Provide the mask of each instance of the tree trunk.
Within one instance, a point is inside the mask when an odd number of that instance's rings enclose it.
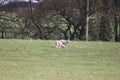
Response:
[[[105,34],[106,30],[105,27],[106,29],[105,23],[106,25],[105,21],[105,17],[103,15],[100,19],[99,28],[99,40],[105,41]]]
[[[4,32],[2,30],[1,38],[4,39]]]
[[[73,39],[78,38],[77,35],[77,27],[79,26],[74,25],[74,31],[70,36],[70,40],[75,40]]]
[[[79,32],[80,32],[80,36],[79,39],[81,40],[85,40],[85,30],[86,32],[85,28],[86,22],[84,18],[81,24],[81,28]]]
[[[119,33],[118,35],[119,39],[119,43],[120,41],[120,16],[119,19]]]
[[[114,16],[114,20],[115,24],[114,28],[115,38],[116,43],[118,40],[118,21],[116,16]]]
[[[86,41],[88,41],[88,37],[89,33],[88,34],[89,24],[89,0],[87,0],[87,5],[86,12],[87,10],[86,22]]]
[[[88,5],[90,4],[86,2],[88,1],[86,0],[83,1],[83,5],[80,4],[81,1],[79,0],[77,0],[79,12],[80,17],[79,15],[80,20],[79,21],[80,25],[77,25],[80,27],[81,26],[80,30],[78,27],[79,35],[79,37],[77,37],[81,40],[85,40],[86,38],[85,39],[86,33],[86,22],[87,18],[86,20],[87,16],[87,12],[86,14],[87,9],[88,9],[89,12],[89,7],[87,8],[86,5],[90,6]],[[89,15],[89,14],[88,13],[88,15]]]
[[[40,39],[44,39],[44,37],[43,26],[41,24],[40,26],[35,22],[33,13],[32,6],[32,0],[29,0],[30,4],[30,11],[33,24],[34,24],[39,31],[39,35],[40,33],[39,37]]]

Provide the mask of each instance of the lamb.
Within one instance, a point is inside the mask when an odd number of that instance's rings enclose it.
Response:
[[[64,48],[68,45],[69,41],[67,40],[56,40],[55,42],[56,48]]]

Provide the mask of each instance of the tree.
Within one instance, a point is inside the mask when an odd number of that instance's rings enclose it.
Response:
[[[86,6],[85,8],[86,4],[86,1],[81,1],[81,6],[78,6],[78,4],[76,0],[67,0],[63,1],[57,0],[45,0],[44,4],[44,8],[42,8],[46,10],[45,11],[49,13],[50,11],[50,14],[47,15],[51,15],[52,12],[53,13],[52,15],[54,16],[59,15],[64,19],[67,25],[66,28],[67,26],[66,30],[62,31],[66,36],[66,39],[69,35],[71,37],[68,37],[72,40],[75,38],[81,39],[85,38],[85,30],[86,16],[86,12],[85,14],[86,10]],[[80,8],[81,10],[81,11],[79,10]],[[41,7],[41,4],[40,5]]]
[[[0,26],[1,38],[16,38],[14,33],[16,32],[21,28],[22,24],[20,20],[21,19],[16,18],[16,14],[14,13],[8,13],[4,14],[2,17],[1,15],[0,22]],[[13,16],[13,14],[14,14],[14,15]]]
[[[88,42],[88,37],[89,33],[88,35],[89,23],[89,0],[87,0],[87,6],[86,10],[87,14],[86,19],[86,39]]]
[[[118,41],[120,37],[119,38],[120,32],[119,28],[120,24],[119,22],[120,12],[120,0],[61,0],[44,0],[41,2],[40,3],[41,0],[37,0],[39,3],[32,4],[32,0],[29,0],[29,2],[21,2],[21,0],[15,0],[11,2],[11,0],[7,0],[10,1],[9,4],[1,5],[0,10],[2,13],[0,13],[0,17],[2,14],[3,16],[3,12],[8,13],[17,13],[17,15],[16,19],[18,19],[18,18],[22,20],[21,22],[24,24],[22,28],[21,27],[17,33],[17,35],[22,35],[22,39],[23,38],[26,36],[30,37],[31,38],[50,39],[60,39],[62,38],[74,40],[98,40],[108,41],[112,39],[113,33],[115,36],[115,40]],[[5,30],[1,28],[3,32]],[[112,32],[113,30],[114,28],[114,33]],[[0,19],[0,20],[4,20],[2,19]]]
[[[35,20],[33,12],[32,2],[33,1],[29,0],[30,4],[30,7],[31,19],[36,28],[39,30],[39,36],[40,34],[39,38],[41,39],[44,39],[44,26],[40,24],[38,24]]]

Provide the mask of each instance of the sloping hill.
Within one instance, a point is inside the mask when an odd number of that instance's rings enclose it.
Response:
[[[0,80],[120,80],[120,43],[108,42],[89,42],[75,41],[71,41],[68,47],[67,48],[57,49],[55,48],[54,41],[50,40],[6,40],[2,39],[4,40],[0,40]]]

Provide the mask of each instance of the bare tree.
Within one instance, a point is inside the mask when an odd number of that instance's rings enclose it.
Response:
[[[89,33],[88,34],[89,26],[89,0],[87,0],[87,6],[86,10],[87,14],[86,19],[86,41],[88,41],[88,37]]]
[[[40,39],[44,39],[44,29],[43,25],[39,24],[36,22],[34,17],[32,4],[32,0],[29,0],[30,6],[30,12],[32,21],[35,26],[39,31],[39,34],[40,38],[39,36]]]

